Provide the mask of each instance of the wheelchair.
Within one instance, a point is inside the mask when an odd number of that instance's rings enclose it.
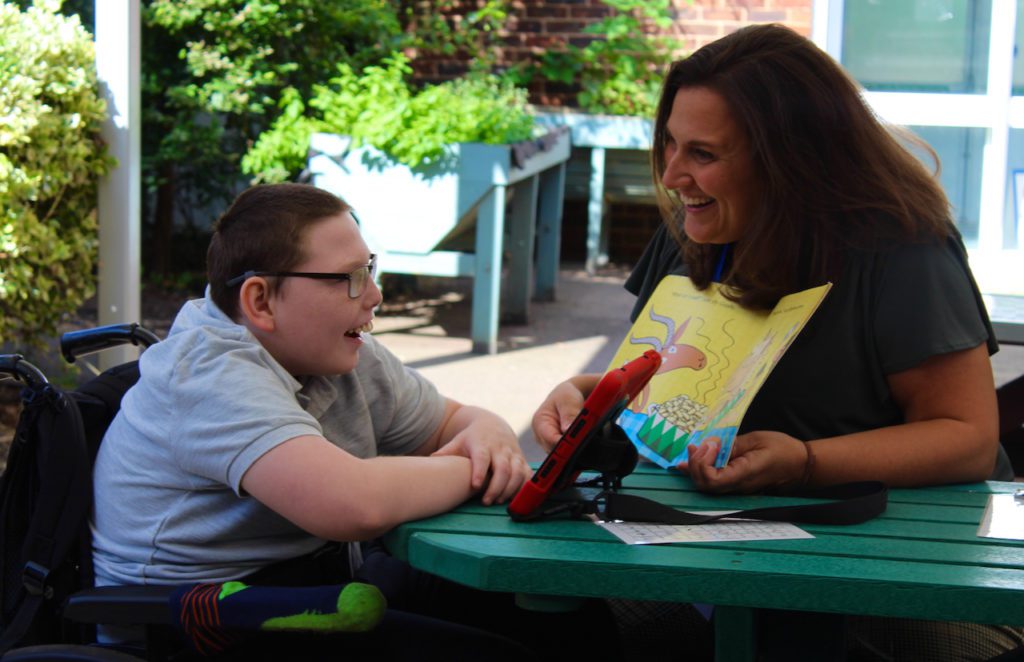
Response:
[[[92,464],[104,431],[119,407],[121,397],[139,377],[137,361],[114,367],[69,392],[52,385],[42,371],[18,354],[0,355],[0,373],[22,382],[22,410],[4,474],[0,479],[0,526],[3,532],[0,580],[3,612],[0,651],[5,659],[162,659],[169,656],[171,614],[168,599],[174,587],[137,586],[92,588],[91,542],[88,523],[92,500]],[[86,355],[128,343],[145,348],[159,341],[156,335],[137,324],[119,324],[65,333],[60,340],[60,353],[69,364]],[[146,644],[121,650],[99,648],[95,643],[95,625],[141,626],[147,630]]]
[[[22,409],[4,473],[0,478],[0,656],[5,660],[184,660],[200,658],[232,659],[232,646],[248,631],[262,630],[267,611],[293,610],[286,614],[342,614],[344,594],[354,584],[310,587],[250,586],[223,599],[222,584],[193,584],[182,586],[94,586],[89,518],[93,500],[92,467],[104,433],[120,407],[121,398],[140,377],[137,360],[110,368],[72,390],[63,390],[52,384],[41,370],[17,354],[0,355],[0,376],[13,378],[21,383]],[[69,364],[86,355],[128,343],[146,348],[159,341],[156,335],[137,324],[119,324],[65,333],[60,339],[61,354]],[[140,641],[114,644],[97,643],[96,627],[102,625],[145,633]],[[354,588],[360,600],[379,600],[377,620],[383,615],[384,605],[380,592],[368,596],[365,583]],[[354,632],[373,629],[377,621],[369,618]]]

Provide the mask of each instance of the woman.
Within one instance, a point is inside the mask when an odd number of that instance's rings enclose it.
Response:
[[[936,178],[875,118],[847,73],[809,41],[781,25],[758,25],[745,28],[704,47],[671,67],[664,85],[655,124],[651,163],[664,221],[625,286],[638,295],[634,319],[665,274],[687,275],[701,290],[720,280],[727,296],[747,308],[767,311],[784,295],[832,281],[833,286],[824,302],[765,382],[743,419],[728,466],[717,470],[712,464],[718,448],[712,441],[692,450],[686,470],[700,489],[715,492],[748,492],[828,485],[859,480],[881,480],[894,487],[1013,478],[998,442],[996,400],[989,355],[998,349],[947,200]],[[598,378],[582,374],[555,388],[534,416],[534,431],[542,445],[552,446]],[[1015,632],[986,653],[1020,641]],[[990,638],[996,628],[976,626],[979,638]]]

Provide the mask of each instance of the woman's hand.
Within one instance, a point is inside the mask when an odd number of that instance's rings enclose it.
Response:
[[[537,443],[546,451],[550,451],[581,410],[586,396],[593,390],[601,376],[588,374],[578,376],[557,385],[547,396],[533,416],[532,427]]]
[[[679,463],[678,468],[689,474],[699,490],[711,492],[738,492],[749,493],[770,489],[785,489],[798,486],[803,479],[808,459],[808,451],[804,442],[783,433],[768,431],[756,431],[736,437],[729,462],[723,469],[714,468],[714,462],[719,450],[720,442],[718,438],[710,437],[697,447],[690,446],[689,462]]]

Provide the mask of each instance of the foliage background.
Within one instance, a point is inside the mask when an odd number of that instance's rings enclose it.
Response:
[[[543,2],[495,0],[142,0],[143,216],[143,281],[188,292],[200,292],[209,224],[237,192],[252,182],[300,178],[309,133],[314,130],[343,131],[380,147],[407,163],[443,158],[443,144],[455,141],[507,142],[528,137],[525,87],[541,80],[575,87],[576,99],[604,112],[644,112],[641,100],[657,86],[657,48],[647,34],[665,20],[669,0],[587,0],[605,7],[604,17],[588,28],[588,44],[562,44],[527,62],[509,63],[502,58],[517,13]],[[29,244],[38,247],[40,264],[30,272],[47,290],[25,288],[30,268],[24,265],[17,286],[8,286],[8,296],[39,300],[40,312],[22,316],[24,323],[42,334],[61,311],[69,311],[91,290],[95,233],[91,204],[58,241],[55,223],[69,223],[68,216],[56,217],[36,200],[34,236],[21,242],[21,261],[28,260]],[[94,30],[95,0],[40,0],[66,15],[78,17],[86,30]],[[455,58],[460,64],[443,80],[426,80],[409,64],[437,57]],[[93,77],[88,60],[65,59],[82,76]],[[101,172],[102,152],[96,149],[92,175]],[[5,5],[29,8],[34,0],[9,0]],[[59,262],[54,256],[86,256]],[[60,167],[73,179],[74,168]]]
[[[240,170],[241,157],[282,111],[280,100],[294,94],[307,99],[315,85],[326,80],[339,61],[359,67],[378,62],[399,47],[403,36],[394,4],[385,0],[290,0],[286,2],[263,0],[146,0],[143,17],[143,97],[144,119],[143,166],[147,198],[144,264],[149,278],[165,278],[175,272],[201,271],[210,211],[220,209],[247,183]],[[185,220],[181,234],[175,237],[175,218]],[[193,261],[179,262],[187,254]]]
[[[487,73],[472,72],[470,76],[412,90],[407,80],[412,71],[405,55],[393,54],[380,65],[369,66],[357,74],[349,64],[339,64],[337,75],[325,85],[314,87],[314,96],[305,104],[296,90],[288,89],[282,99],[283,113],[258,140],[242,161],[242,169],[260,181],[285,181],[304,168],[311,134],[318,131],[346,134],[353,138],[353,148],[365,144],[373,145],[397,161],[414,168],[425,167],[441,162],[449,156],[451,145],[459,142],[510,143],[528,139],[533,135],[534,118],[527,108],[527,92],[508,81]]]
[[[582,29],[589,39],[583,46],[567,42],[545,50],[536,61],[519,62],[511,67],[510,76],[524,86],[538,79],[558,83],[575,92],[574,104],[585,111],[596,114],[653,116],[660,90],[663,72],[674,56],[675,42],[664,33],[674,24],[670,0],[603,0],[610,13]]]
[[[100,128],[107,109],[98,94],[92,39],[76,17],[64,17],[41,4],[23,13],[10,3],[0,4],[0,241],[0,341],[39,342],[40,335],[52,335],[63,312],[73,310],[92,294],[97,249],[96,228],[96,180],[112,166],[100,138]]]

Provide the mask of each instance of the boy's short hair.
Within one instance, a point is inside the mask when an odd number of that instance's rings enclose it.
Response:
[[[243,191],[216,222],[207,253],[207,276],[212,300],[230,318],[237,319],[239,313],[238,296],[241,283],[227,288],[226,281],[250,270],[271,271],[290,271],[303,260],[301,240],[305,229],[316,222],[350,211],[351,207],[337,196],[311,185],[284,183],[256,186]],[[269,286],[273,292],[276,279],[270,279]]]

